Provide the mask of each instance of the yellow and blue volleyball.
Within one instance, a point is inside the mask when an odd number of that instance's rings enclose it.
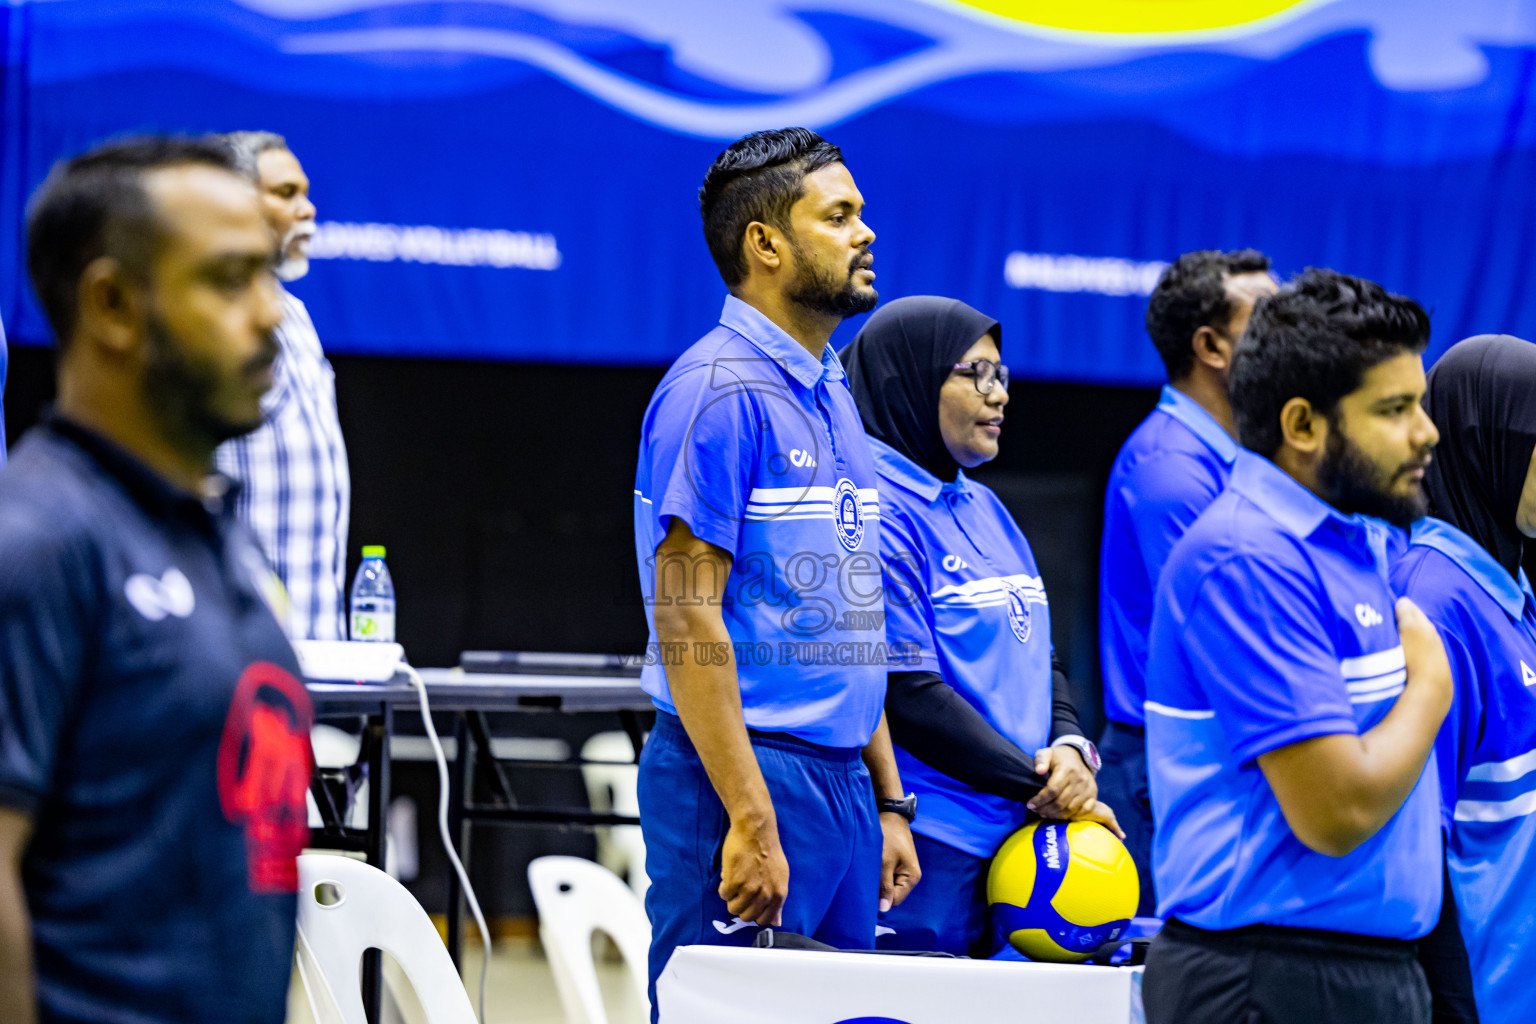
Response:
[[[1014,948],[1032,960],[1067,963],[1083,961],[1096,950],[1124,934],[1139,902],[1139,882],[1134,862],[1122,842],[1106,828],[1094,822],[1037,821],[1010,835],[995,855],[988,875],[987,894],[998,929]]]

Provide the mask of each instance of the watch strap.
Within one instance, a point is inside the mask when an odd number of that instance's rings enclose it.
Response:
[[[1052,742],[1052,746],[1064,745],[1072,747],[1080,752],[1086,765],[1095,776],[1100,769],[1102,761],[1096,746],[1093,742],[1080,735],[1073,734],[1059,737]]]
[[[915,820],[916,812],[916,793],[909,793],[905,796],[900,798],[878,798],[876,802],[879,813],[896,813],[905,818],[909,824]]]

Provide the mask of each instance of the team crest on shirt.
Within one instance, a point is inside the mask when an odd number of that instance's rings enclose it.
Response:
[[[221,807],[228,821],[241,826],[245,832],[248,888],[257,893],[291,893],[298,890],[296,859],[309,840],[306,796],[313,767],[310,734],[314,718],[311,700],[303,685],[281,667],[266,661],[249,664],[238,681],[223,731],[217,758],[217,786]]]
[[[863,539],[865,530],[865,519],[862,504],[857,487],[849,480],[845,478],[838,482],[834,496],[834,525],[840,542],[848,551],[857,551]]]
[[[1009,624],[1017,640],[1022,643],[1027,642],[1031,634],[1032,626],[1032,617],[1023,590],[1014,584],[1005,581]]]

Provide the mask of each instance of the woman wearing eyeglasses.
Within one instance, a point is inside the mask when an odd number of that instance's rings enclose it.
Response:
[[[880,914],[880,947],[988,956],[999,948],[984,895],[991,855],[1032,811],[1043,817],[1098,820],[1119,832],[1112,812],[1096,798],[1097,751],[1081,734],[1065,678],[1053,656],[1047,596],[1029,544],[995,493],[963,473],[996,457],[1008,398],[1008,370],[1001,364],[999,322],[956,300],[932,297],[897,299],[878,310],[840,355],[871,446],[880,483],[886,641],[894,649],[903,644],[911,657],[888,675],[887,715],[904,784],[917,796],[913,830],[924,878],[901,906]]]

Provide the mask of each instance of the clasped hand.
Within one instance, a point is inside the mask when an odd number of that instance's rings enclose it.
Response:
[[[1077,749],[1069,746],[1053,746],[1036,751],[1035,771],[1047,779],[1046,787],[1027,804],[1029,809],[1045,819],[1094,821],[1108,828],[1122,839],[1126,838],[1112,809],[1097,799],[1096,780]]]

